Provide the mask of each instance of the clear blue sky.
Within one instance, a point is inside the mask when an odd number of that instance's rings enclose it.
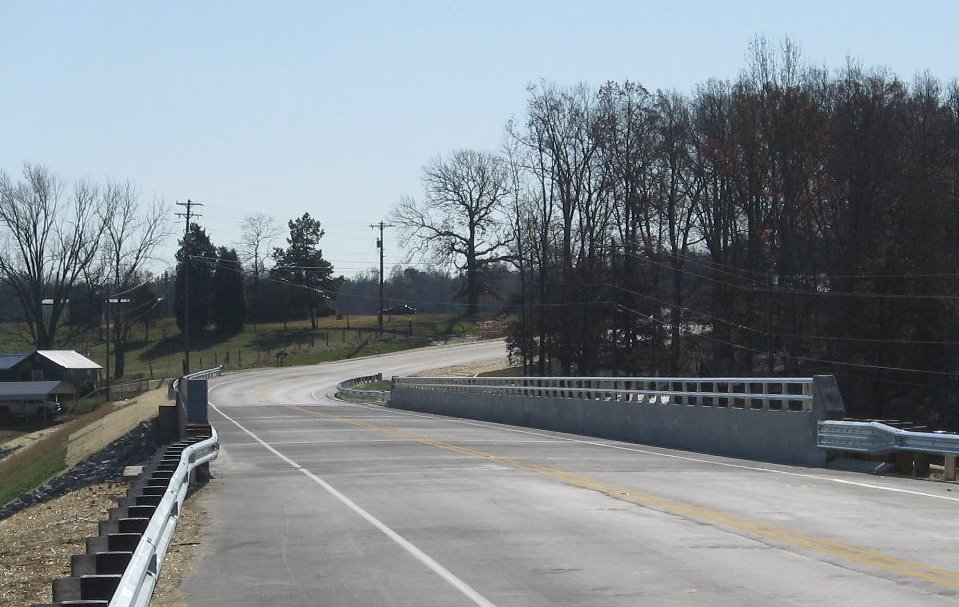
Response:
[[[57,2],[0,0],[0,169],[16,174],[25,160],[47,165],[69,182],[78,177],[130,179],[149,197],[204,203],[201,220],[217,245],[235,245],[244,215],[264,211],[282,223],[307,211],[322,221],[327,232],[322,248],[339,273],[349,274],[377,265],[375,238],[368,225],[383,219],[402,194],[420,196],[420,169],[431,157],[460,148],[498,150],[505,121],[524,112],[527,84],[542,79],[563,84],[631,79],[651,89],[672,88],[685,92],[709,78],[734,79],[743,67],[747,44],[759,33],[777,42],[787,35],[801,45],[806,62],[838,69],[851,56],[867,66],[885,66],[907,80],[926,69],[945,82],[959,75],[959,2],[846,1],[764,2],[607,2],[603,1],[349,2]],[[400,243],[387,238],[387,264],[402,259]],[[171,266],[175,241],[159,253]]]

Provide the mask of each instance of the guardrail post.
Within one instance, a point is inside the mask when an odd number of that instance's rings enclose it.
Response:
[[[945,460],[944,477],[944,481],[957,481],[957,476],[956,470],[957,464],[957,455],[945,455],[944,460]]]
[[[895,453],[896,467],[900,474],[911,476],[915,476],[915,464],[913,456],[913,453],[901,451]]]

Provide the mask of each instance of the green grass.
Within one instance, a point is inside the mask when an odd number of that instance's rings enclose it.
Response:
[[[379,391],[388,391],[392,389],[392,381],[377,381],[365,384],[357,385],[352,388],[358,390]]]
[[[191,336],[191,370],[198,370],[223,364],[231,369],[258,367],[302,365],[387,353],[422,346],[452,338],[478,335],[477,319],[458,317],[448,314],[417,314],[384,318],[384,336],[376,336],[377,316],[357,316],[340,319],[333,317],[321,318],[317,329],[311,329],[308,320],[291,321],[284,327],[283,323],[260,323],[255,330],[249,324],[243,332],[232,335],[222,335],[211,331]],[[172,318],[151,321],[148,334],[142,324],[134,327],[128,344],[124,378],[116,382],[147,378],[175,377],[182,374],[183,338]],[[61,347],[73,349],[106,367],[106,348],[97,330],[90,329]],[[26,352],[33,346],[24,339],[22,327],[10,323],[0,326],[0,352]]]
[[[79,430],[98,421],[113,411],[113,405],[106,403],[101,405],[67,423],[28,446],[24,447],[0,461],[0,504],[5,504],[23,493],[34,489],[66,468],[65,458],[70,435]]]
[[[0,461],[0,504],[5,504],[26,492],[34,489],[64,469],[67,449],[67,440],[71,432],[68,428],[63,428],[47,436],[28,448],[25,447],[19,451]]]

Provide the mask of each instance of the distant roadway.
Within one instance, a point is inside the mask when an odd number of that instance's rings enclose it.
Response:
[[[223,376],[210,390],[211,418],[221,437],[222,453],[214,465],[215,489],[205,498],[211,521],[203,530],[204,551],[180,587],[191,606],[281,605],[546,606],[555,605],[862,606],[955,605],[959,602],[959,485],[767,464],[626,443],[344,403],[330,397],[338,380],[378,372],[388,376],[504,355],[502,342],[488,342],[414,351],[366,359]]]

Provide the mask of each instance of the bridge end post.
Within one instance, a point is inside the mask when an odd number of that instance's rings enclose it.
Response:
[[[813,405],[814,411],[819,419],[826,420],[840,420],[845,418],[846,412],[842,398],[834,375],[817,375],[813,377]]]

